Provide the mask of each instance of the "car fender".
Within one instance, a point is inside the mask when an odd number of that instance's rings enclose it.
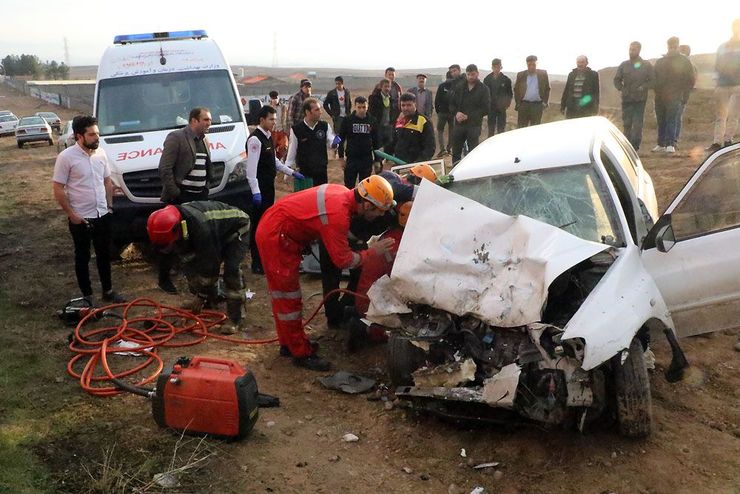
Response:
[[[668,328],[675,328],[665,302],[654,281],[643,265],[639,249],[631,242],[620,254],[610,268],[565,327],[563,339],[582,338],[585,342],[585,352],[582,366],[584,370],[590,370],[605,362],[622,350],[628,349],[631,341],[642,326],[652,319],[657,319]]]

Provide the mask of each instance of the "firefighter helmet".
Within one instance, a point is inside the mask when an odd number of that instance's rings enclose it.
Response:
[[[408,219],[413,203],[413,201],[408,201],[400,204],[397,209],[398,222],[400,226],[405,227],[407,223]]]
[[[154,211],[149,217],[147,223],[147,233],[152,244],[157,245],[168,245],[179,239],[181,235],[179,228],[182,217],[178,208],[173,205],[169,205],[161,209]]]
[[[437,179],[437,174],[433,168],[429,165],[425,163],[419,164],[413,167],[409,170],[410,174],[418,178],[420,183],[421,179],[426,179],[434,183]]]
[[[361,197],[369,202],[379,209],[386,211],[395,205],[393,198],[393,190],[389,182],[385,179],[377,175],[372,175],[359,182],[355,189],[359,195]]]

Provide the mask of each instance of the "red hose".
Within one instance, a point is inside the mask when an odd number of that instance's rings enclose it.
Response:
[[[204,342],[208,337],[237,344],[258,345],[274,343],[278,338],[248,340],[209,333],[210,329],[222,323],[227,318],[224,314],[213,311],[203,311],[198,314],[182,309],[161,304],[146,298],[139,298],[130,302],[109,305],[91,310],[75,327],[69,349],[75,354],[67,363],[67,373],[79,381],[83,390],[95,396],[113,396],[124,392],[117,387],[106,385],[109,381],[133,375],[156,363],[156,370],[134,385],[143,386],[156,380],[164,365],[157,351],[159,347],[173,348],[197,345]],[[132,352],[147,355],[146,361],[129,369],[115,373],[110,368],[107,357],[109,353]],[[122,308],[123,315],[118,324],[86,330],[86,325],[101,318],[104,312]],[[367,299],[365,295],[342,289],[335,289],[328,293],[304,323],[304,327],[314,319],[328,298],[337,293],[346,293]],[[153,313],[142,316],[128,317],[133,308],[145,308]],[[139,345],[131,348],[112,345],[119,340],[133,342]],[[193,340],[175,341],[180,335],[193,335]],[[75,371],[75,367],[81,364],[86,356],[82,372]],[[95,374],[99,365],[103,372]]]

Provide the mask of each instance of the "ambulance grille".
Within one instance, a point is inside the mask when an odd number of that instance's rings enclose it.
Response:
[[[139,198],[158,198],[161,196],[162,186],[158,168],[125,173],[123,173],[123,179],[127,188],[134,197]],[[223,179],[225,168],[225,162],[213,162],[213,175],[208,185],[211,189],[220,185]]]

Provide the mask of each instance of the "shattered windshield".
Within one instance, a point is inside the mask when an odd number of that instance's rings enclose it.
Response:
[[[524,215],[557,227],[583,239],[618,246],[624,245],[623,237],[618,226],[618,215],[605,185],[591,164],[532,171],[517,174],[494,176],[456,182],[452,183],[449,189],[493,209],[509,215]]]

